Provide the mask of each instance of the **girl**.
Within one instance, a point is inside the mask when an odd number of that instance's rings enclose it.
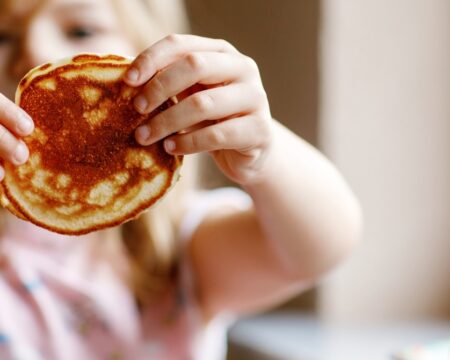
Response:
[[[173,154],[209,153],[223,173],[246,191],[223,189],[207,192],[195,191],[196,155],[183,168],[183,179],[161,204],[138,219],[119,228],[75,238],[52,234],[2,212],[0,246],[0,359],[221,359],[224,354],[224,331],[231,318],[268,308],[308,287],[345,256],[354,245],[360,231],[360,214],[357,202],[339,173],[323,156],[272,118],[256,63],[225,41],[186,35],[163,35],[179,31],[184,22],[182,7],[174,1],[112,0],[9,0],[0,3],[0,157],[17,165],[27,162],[29,152],[21,138],[33,132],[33,120],[11,101],[18,82],[27,70],[42,63],[82,52],[112,53],[137,56],[124,77],[126,83],[143,89],[134,100],[136,111],[146,115],[172,95],[183,94],[179,103],[136,130],[136,139],[143,147],[163,139],[166,151]]]

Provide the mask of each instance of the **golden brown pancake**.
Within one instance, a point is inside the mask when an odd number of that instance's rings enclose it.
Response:
[[[8,210],[14,215],[19,218],[23,220],[26,220],[25,216],[21,214],[19,210],[14,207],[6,196],[4,192],[3,187],[0,182],[0,205],[7,209]]]
[[[132,101],[139,89],[128,87],[121,79],[132,60],[117,56],[103,56],[84,54],[52,64],[46,64],[30,71],[21,81],[16,93],[16,103],[31,115],[35,123],[35,131],[24,140],[30,150],[30,160],[19,168],[5,161],[5,178],[2,184],[4,194],[0,196],[1,203],[15,215],[26,219],[40,226],[59,233],[78,235],[120,224],[135,217],[162,198],[177,180],[182,157],[166,154],[161,141],[150,146],[141,146],[135,141],[134,134],[136,127],[174,103],[169,101],[147,116],[140,115],[135,109]]]

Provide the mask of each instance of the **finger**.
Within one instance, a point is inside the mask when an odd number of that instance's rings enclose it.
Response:
[[[176,97],[178,101],[181,101],[190,96],[200,91],[203,91],[209,88],[208,86],[199,84],[197,83],[190,87],[177,94]]]
[[[229,83],[253,78],[259,80],[259,73],[256,64],[249,58],[241,55],[231,54],[224,54],[209,52],[194,52],[186,55],[155,75],[145,86],[142,92],[135,99],[135,106],[140,113],[146,114],[152,111],[169,98],[178,94],[197,83],[205,85],[225,83]]]
[[[34,128],[33,122],[30,116],[23,110],[11,101],[4,96],[5,95],[0,94],[0,123],[2,124],[11,131],[20,136],[25,136],[31,134]]]
[[[172,34],[157,42],[139,55],[133,62],[124,77],[124,81],[131,86],[140,86],[147,82],[157,71],[162,69],[178,58],[189,52],[204,51],[236,53],[237,51],[233,46],[224,40],[218,39],[211,39],[193,35],[188,35]]]
[[[247,114],[258,109],[267,98],[263,88],[253,84],[243,83],[239,83],[211,89],[195,93],[187,98],[151,119],[149,123],[143,125],[136,130],[136,140],[143,145],[148,145],[172,134],[191,127],[206,120],[217,120],[232,116]]]
[[[259,146],[267,140],[269,129],[269,124],[255,115],[250,115],[228,120],[185,134],[179,134],[169,137],[164,141],[164,145],[167,152],[176,155],[184,155],[203,152],[207,152],[225,149],[234,149],[240,151],[246,151]]]
[[[20,165],[24,163],[28,160],[29,155],[29,151],[24,142],[19,140],[6,128],[2,125],[0,125],[0,156],[4,159],[9,161],[15,165]]]

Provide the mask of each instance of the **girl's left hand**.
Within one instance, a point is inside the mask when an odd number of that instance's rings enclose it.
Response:
[[[190,35],[170,35],[150,47],[137,57],[125,75],[124,81],[131,86],[144,86],[134,101],[137,109],[141,114],[148,114],[172,96],[178,95],[181,101],[153,118],[136,130],[136,140],[143,145],[148,145],[164,138],[165,149],[168,153],[180,155],[204,152],[209,152],[213,157],[220,168],[230,179],[242,185],[258,181],[263,175],[264,165],[272,145],[272,121],[269,106],[256,63],[250,58],[240,53],[226,41],[211,39]]]

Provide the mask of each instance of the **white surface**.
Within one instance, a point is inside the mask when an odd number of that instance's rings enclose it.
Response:
[[[432,343],[439,340],[450,339],[450,322],[398,323],[388,323],[370,326],[339,327],[322,324],[317,320],[310,316],[288,313],[282,313],[262,316],[241,321],[232,330],[230,334],[230,341],[268,355],[268,358],[294,360],[372,360],[391,359],[394,354],[412,345]]]

